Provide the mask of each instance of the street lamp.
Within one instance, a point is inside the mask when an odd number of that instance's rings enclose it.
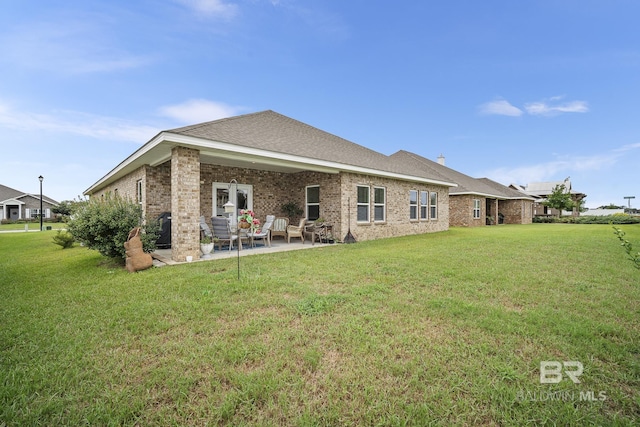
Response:
[[[232,184],[236,183],[235,184],[235,194],[237,195],[238,188],[238,184],[236,179],[232,179],[229,184],[228,188],[229,196],[228,201],[223,206],[226,213],[231,213],[235,212],[236,231],[236,235],[238,240],[237,245],[237,268],[238,280],[240,280],[240,234],[238,226],[238,222],[237,211],[234,204],[231,200],[231,194]],[[230,240],[230,244],[232,244],[232,240]]]
[[[44,179],[42,175],[41,174],[38,178],[40,183],[40,231],[43,231],[43,204],[42,185],[43,179]]]

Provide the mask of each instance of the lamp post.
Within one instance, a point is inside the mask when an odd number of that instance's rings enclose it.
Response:
[[[630,210],[630,205],[631,199],[635,199],[635,196],[626,196],[623,198],[628,200],[628,207]]]
[[[44,179],[42,175],[41,174],[38,178],[40,183],[40,231],[43,231],[43,204],[42,185],[43,179]]]
[[[240,236],[238,224],[238,217],[237,210],[234,204],[231,200],[231,194],[232,184],[235,184],[235,193],[237,196],[238,184],[236,179],[232,179],[230,182],[228,187],[229,195],[228,201],[223,206],[226,213],[231,213],[235,212],[236,228],[236,235],[238,240],[237,245],[237,275],[239,281],[240,279]],[[230,244],[232,244],[232,240],[230,240]]]

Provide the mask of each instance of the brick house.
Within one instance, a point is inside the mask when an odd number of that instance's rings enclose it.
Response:
[[[140,202],[146,219],[156,218],[164,212],[171,212],[172,260],[183,261],[189,256],[199,259],[199,218],[225,215],[223,207],[230,197],[236,208],[251,208],[262,221],[268,215],[285,216],[280,209],[284,203],[293,202],[304,210],[303,216],[311,220],[321,217],[333,226],[333,234],[339,241],[349,230],[359,240],[442,231],[449,229],[449,188],[457,186],[454,182],[426,169],[409,167],[401,156],[387,156],[272,111],[265,111],[183,127],[161,132],[86,190],[86,195],[97,198],[110,191]],[[296,224],[299,218],[290,218]]]
[[[554,191],[557,186],[564,185],[565,192],[569,193],[574,205],[571,215],[575,217],[580,215],[580,209],[582,202],[587,196],[587,195],[573,189],[569,176],[564,181],[534,182],[524,185],[511,184],[511,188],[522,192],[534,198],[533,211],[533,216],[559,216],[561,213],[556,209],[544,205],[547,199]]]
[[[457,187],[449,189],[449,218],[450,226],[463,226],[468,227],[498,224],[532,224],[532,208],[535,198],[522,192],[508,187],[487,178],[474,178],[445,166],[444,157],[440,156],[437,162],[403,150],[391,155],[413,170],[420,169],[426,174],[437,177],[442,180],[456,183]]]
[[[14,221],[19,220],[39,218],[40,208],[40,195],[25,193],[0,184],[0,220],[10,220]],[[43,195],[42,202],[43,218],[48,219],[53,217],[51,209],[58,206],[58,202],[50,198]]]

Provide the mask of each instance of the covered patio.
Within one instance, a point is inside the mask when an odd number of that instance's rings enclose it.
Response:
[[[230,251],[226,245],[221,251],[217,247],[210,253],[211,257],[206,259],[201,258],[192,260],[192,262],[204,262],[238,257],[242,257],[280,252],[335,246],[335,244],[323,243],[317,242],[313,245],[307,240],[303,243],[298,239],[289,243],[283,239],[273,239],[270,247],[260,243],[253,247],[247,245],[243,245],[243,249],[239,251],[235,247]],[[176,261],[172,259],[172,253],[171,249],[157,249],[151,253],[155,266],[172,265],[177,265],[186,263],[188,261]]]

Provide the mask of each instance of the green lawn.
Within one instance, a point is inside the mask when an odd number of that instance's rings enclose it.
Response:
[[[610,226],[592,225],[538,224],[451,230],[447,232],[241,258],[242,278],[238,283],[235,259],[160,267],[132,274],[79,245],[65,251],[51,242],[56,232],[0,234],[0,426],[61,425],[329,425],[637,425],[640,415],[640,273],[627,258]],[[576,385],[567,376],[558,384],[540,384],[540,361],[579,361],[585,368]],[[621,226],[636,249],[640,251],[640,225]]]

